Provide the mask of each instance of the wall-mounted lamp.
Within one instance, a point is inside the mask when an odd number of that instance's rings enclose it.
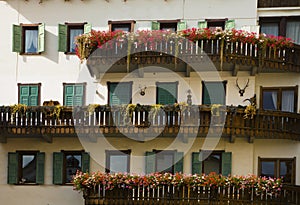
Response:
[[[145,91],[147,87],[145,85],[143,89],[140,85],[139,89],[140,87],[140,95],[143,96],[145,95]]]

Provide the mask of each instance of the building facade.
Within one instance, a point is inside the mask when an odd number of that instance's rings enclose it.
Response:
[[[158,0],[149,1],[145,0],[51,0],[8,0],[0,2],[2,32],[0,63],[1,75],[0,122],[0,174],[0,198],[7,204],[84,204],[82,196],[71,189],[72,176],[77,170],[88,171],[124,172],[142,174],[160,171],[206,174],[214,172],[226,175],[244,175],[251,174],[274,177],[283,177],[287,184],[300,185],[300,129],[299,101],[300,65],[299,59],[300,29],[300,5],[291,1],[277,4],[267,0],[249,1]],[[233,29],[291,38],[295,44],[291,49],[266,47],[263,51],[248,43],[222,43],[218,39],[198,41],[195,45],[182,42],[176,49],[170,40],[154,48],[149,43],[140,50],[122,50],[126,44],[109,41],[83,61],[78,58],[75,42],[76,36],[88,33],[92,30],[135,32],[142,30],[168,30],[176,32],[193,28],[207,28],[211,30],[229,30]],[[245,108],[253,102],[257,109],[253,116],[245,116]]]

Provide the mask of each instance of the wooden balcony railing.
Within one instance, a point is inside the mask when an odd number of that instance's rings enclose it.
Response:
[[[271,47],[267,47],[263,48],[257,44],[253,44],[240,42],[221,42],[222,40],[215,39],[211,40],[200,40],[196,43],[183,39],[176,48],[175,42],[161,42],[154,45],[147,45],[142,49],[139,47],[131,46],[129,51],[128,49],[127,42],[113,41],[108,45],[106,43],[102,48],[98,48],[88,59],[87,64],[92,74],[97,74],[105,72],[110,72],[107,67],[114,65],[128,65],[123,67],[123,70],[116,70],[119,72],[128,72],[129,64],[133,67],[140,65],[155,64],[173,64],[180,65],[180,63],[187,63],[191,65],[196,64],[207,63],[210,59],[213,63],[217,70],[230,71],[236,70],[238,65],[240,70],[249,70],[253,75],[258,72],[300,72],[300,47],[296,45],[292,48],[288,47],[277,48]],[[177,72],[179,66],[177,66]]]
[[[277,0],[258,0],[258,8],[273,7],[299,7],[300,5],[300,0],[283,0],[285,1]]]
[[[173,205],[177,204],[186,205],[196,205],[200,204],[204,205],[211,204],[231,204],[229,205],[244,204],[285,205],[298,205],[300,202],[300,186],[283,186],[281,193],[268,193],[268,190],[262,193],[254,189],[243,189],[245,188],[237,189],[236,187],[229,185],[222,187],[214,187],[206,186],[194,187],[192,188],[183,186],[179,187],[175,187],[171,185],[160,186],[155,188],[142,186],[137,188],[129,189],[125,187],[114,188],[113,190],[106,190],[105,186],[101,185],[95,187],[87,193],[84,193],[85,205],[109,205],[120,204],[124,205],[135,204],[137,205],[142,204],[148,204],[159,205],[168,204]]]
[[[28,107],[26,111],[19,111],[12,113],[11,107],[0,107],[0,138],[4,143],[8,137],[42,137],[50,142],[54,136],[76,136],[76,134],[89,133],[96,136],[100,134],[107,136],[121,136],[131,134],[142,140],[144,137],[156,135],[173,137],[172,136],[180,135],[186,137],[192,134],[199,137],[206,137],[208,134],[213,135],[221,135],[228,138],[232,141],[237,137],[247,137],[251,143],[254,138],[283,139],[300,140],[300,114],[276,111],[266,111],[258,109],[251,120],[251,116],[245,118],[244,108],[232,107],[221,107],[212,111],[210,107],[202,105],[198,106],[194,105],[185,107],[171,106],[165,106],[156,110],[151,106],[137,106],[131,111],[126,113],[126,106],[113,107],[103,106],[99,106],[92,111],[87,107],[62,108],[59,115],[53,114],[53,107]]]

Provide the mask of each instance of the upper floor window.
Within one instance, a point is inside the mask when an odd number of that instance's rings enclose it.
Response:
[[[161,105],[168,104],[173,104],[177,102],[178,88],[178,82],[158,82],[156,83],[157,89],[157,96],[156,103],[159,104],[163,104]]]
[[[183,172],[183,152],[178,152],[174,150],[154,150],[151,152],[146,152],[146,173],[161,172],[166,172],[174,174],[174,173],[179,172]]]
[[[92,28],[92,25],[88,23],[67,23],[63,24],[59,24],[58,31],[59,29],[58,40],[58,51],[63,52],[70,54],[75,54],[76,52],[76,46],[75,41],[76,43],[76,37],[84,33],[88,33],[91,32]]]
[[[218,151],[214,151],[204,150],[206,151],[197,152],[193,152],[192,155],[192,173],[203,174],[201,173],[209,174],[213,172],[227,176],[231,174],[232,159],[232,153],[230,152]]]
[[[109,173],[119,173],[117,172],[125,173],[129,173],[130,171],[130,158],[131,150],[106,150],[106,172]]]
[[[226,93],[226,87],[227,81],[217,82],[210,82],[202,81],[202,104],[220,104],[225,105]]]
[[[259,20],[260,28],[260,32],[268,35],[279,36],[283,36],[289,38],[291,38],[294,43],[299,44],[300,44],[300,16],[293,16],[289,17],[261,17]]]
[[[187,25],[185,21],[173,20],[161,20],[159,21],[153,21],[152,24],[151,29],[154,30],[168,30],[174,32],[186,29]]]
[[[277,110],[289,112],[296,112],[297,108],[297,100],[298,86],[294,86],[296,87],[261,87],[261,91],[260,104],[263,109],[268,110]]]
[[[286,183],[293,184],[295,183],[296,163],[296,158],[260,158],[259,156],[258,161],[258,175],[261,176],[276,178],[283,178],[283,182]]]
[[[41,84],[20,84],[19,82],[18,87],[18,103],[20,104],[24,104],[28,106],[36,106],[40,105],[40,90]]]
[[[18,52],[22,54],[39,54],[44,51],[45,28],[45,24],[41,23],[43,24],[27,24],[13,25],[13,52]]]
[[[12,152],[8,153],[8,184],[43,184],[44,182],[44,175],[45,153],[42,153],[38,151],[19,151],[15,152]]]
[[[89,154],[83,151],[66,151],[62,150],[64,151],[53,153],[53,184],[68,184],[72,182],[72,179],[74,175],[76,175],[77,170],[78,171],[87,172],[89,171],[90,163],[90,158]]]
[[[85,95],[86,83],[65,83],[63,84],[64,88],[64,105],[67,106],[81,106],[85,104]]]
[[[121,82],[117,83],[111,82],[107,82],[108,88],[108,104],[111,105],[118,105],[127,104],[131,104],[132,100],[132,82]]]
[[[235,28],[235,22],[234,20],[222,19],[206,19],[206,20],[198,22],[198,28],[209,28],[211,30],[221,29],[222,30],[229,30]]]
[[[108,21],[109,29],[109,31],[116,31],[120,30],[126,32],[132,32],[134,31],[134,27],[135,21]]]

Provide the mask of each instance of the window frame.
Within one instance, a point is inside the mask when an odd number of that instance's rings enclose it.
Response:
[[[122,21],[113,21],[109,20],[108,23],[109,31],[111,32],[115,31],[114,28],[114,26],[120,26],[126,28],[130,28],[128,29],[129,31],[127,32],[134,32],[134,26],[136,22],[137,21],[132,20]]]
[[[66,50],[65,54],[69,54],[72,55],[76,54],[76,52],[72,52],[71,49],[70,45],[71,41],[71,37],[70,33],[72,29],[82,29],[82,35],[84,32],[84,25],[88,23],[87,22],[81,23],[67,23],[66,21],[65,25],[67,25],[67,49],[66,47],[67,51]]]
[[[272,158],[258,157],[258,172],[257,170],[258,176],[261,176],[262,168],[262,162],[275,162],[275,166],[274,175],[275,178],[280,178],[280,162],[288,161],[291,162],[293,167],[291,179],[291,183],[287,183],[283,182],[286,184],[290,184],[294,185],[296,180],[296,157],[290,158]]]
[[[205,20],[207,23],[207,28],[211,30],[215,30],[213,29],[211,28],[213,27],[221,27],[223,31],[224,30],[225,30],[226,21],[228,21],[228,18],[224,18],[226,19],[205,19]],[[219,25],[217,24],[223,24],[220,26],[218,26]],[[215,23],[217,26],[214,25]]]
[[[260,105],[261,109],[265,109],[263,107],[263,95],[264,91],[277,91],[278,96],[277,97],[277,111],[281,111],[282,109],[282,91],[291,90],[289,91],[294,91],[294,112],[297,112],[298,100],[298,85],[294,86],[278,87],[265,87],[261,86],[260,89]]]
[[[105,159],[106,159],[105,166],[105,171],[106,173],[110,173],[111,172],[110,167],[111,164],[110,159],[111,156],[120,156],[122,155],[127,156],[127,171],[125,172],[130,173],[130,169],[131,149],[127,149],[129,150],[105,150],[105,156],[106,154]]]
[[[38,93],[37,106],[40,106],[41,104],[41,83],[19,83],[17,84],[18,88],[18,104],[20,104],[21,98],[20,91],[21,93],[21,86],[37,86],[38,88]]]
[[[24,155],[34,155],[36,159],[35,159],[37,162],[37,153],[39,153],[39,151],[16,151],[17,154],[18,152],[18,184],[37,184],[35,179],[35,182],[31,182],[27,183],[26,182],[22,183],[19,183],[22,181],[23,177],[23,170],[22,166],[23,158]],[[37,175],[37,171],[35,171],[36,176]]]
[[[66,103],[65,96],[66,98],[65,94],[66,96],[66,86],[73,86],[74,89],[74,86],[79,86],[79,85],[83,86],[82,102],[82,105],[79,106],[84,106],[86,103],[86,87],[87,83],[86,82],[80,83],[65,83],[64,81],[63,86],[63,105],[66,106],[67,106]],[[71,106],[74,106],[74,102],[73,105]],[[74,95],[73,96],[74,98]]]

